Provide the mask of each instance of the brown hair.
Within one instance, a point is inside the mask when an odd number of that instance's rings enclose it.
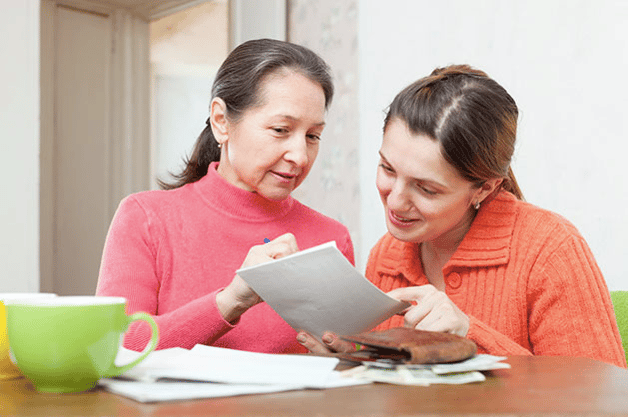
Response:
[[[388,109],[384,124],[384,131],[390,121],[397,118],[404,121],[412,133],[427,135],[440,143],[443,156],[463,177],[479,186],[485,181],[492,178],[505,178],[501,186],[523,201],[523,196],[510,165],[515,146],[518,114],[517,104],[504,88],[481,71],[466,65],[453,65],[443,68],[437,68],[428,76],[418,80],[401,91],[394,99]]]
[[[298,72],[321,86],[325,96],[325,109],[329,107],[333,97],[334,89],[329,67],[316,53],[299,45],[272,39],[258,39],[242,43],[231,52],[218,70],[213,83],[210,102],[214,98],[219,97],[225,102],[229,119],[236,123],[246,110],[261,104],[260,87],[268,75],[286,69]],[[180,174],[171,174],[175,180],[172,184],[157,179],[161,189],[173,189],[197,181],[207,174],[209,164],[220,159],[220,149],[214,137],[208,119],[207,124],[195,143],[191,156],[184,159],[185,166]]]

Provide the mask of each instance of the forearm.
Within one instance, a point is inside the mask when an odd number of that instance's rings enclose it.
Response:
[[[162,349],[176,347],[191,348],[197,344],[212,344],[229,331],[235,327],[225,320],[218,309],[216,303],[216,295],[218,290],[192,301],[177,309],[165,314],[153,316],[159,327],[160,337],[157,349]],[[146,323],[138,322],[130,326],[125,336],[124,345],[127,349],[142,350],[150,338],[150,328]]]
[[[533,355],[530,351],[513,340],[470,315],[470,326],[466,337],[472,340],[478,345],[478,349],[480,353],[486,353],[499,356],[512,355]]]
[[[127,310],[129,314],[142,311],[152,315],[159,326],[160,336],[158,348],[183,347],[191,348],[198,343],[213,343],[233,327],[223,319],[216,306],[216,295],[218,289],[197,299],[164,312],[165,306],[160,303],[160,299],[170,299],[175,295],[162,293],[168,286],[164,280],[168,275],[169,266],[163,266],[158,257],[158,252],[165,259],[167,251],[162,244],[162,233],[158,222],[150,221],[140,204],[132,198],[127,198],[121,204],[112,223],[104,249],[96,294],[103,296],[115,296],[124,297],[127,301]],[[146,323],[138,322],[130,326],[125,337],[124,347],[141,351],[150,338],[150,328]]]

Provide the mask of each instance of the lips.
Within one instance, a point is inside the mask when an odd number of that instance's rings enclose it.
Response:
[[[292,174],[280,172],[272,171],[270,171],[274,174],[283,178],[288,179],[292,179],[297,176],[295,175],[297,174]]]
[[[279,184],[282,184],[287,186],[289,185],[293,185],[293,181],[294,182],[297,175],[295,174],[285,172],[269,171]]]
[[[399,227],[408,227],[412,225],[420,219],[409,218],[398,215],[393,212],[394,211],[389,210],[389,213],[388,211],[390,222]]]

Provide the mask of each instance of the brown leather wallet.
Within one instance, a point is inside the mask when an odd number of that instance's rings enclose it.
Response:
[[[457,335],[446,333],[416,330],[409,328],[399,327],[381,331],[366,332],[351,336],[340,336],[344,340],[362,345],[363,348],[354,352],[336,355],[340,358],[356,362],[382,360],[405,363],[422,364],[447,363],[461,361],[469,358],[476,354],[477,346],[473,341]]]

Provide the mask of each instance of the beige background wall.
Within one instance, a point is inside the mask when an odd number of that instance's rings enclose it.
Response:
[[[331,0],[289,0],[288,5],[288,40],[308,47],[318,53],[332,68],[336,90],[332,105],[329,111],[318,157],[309,176],[294,194],[297,199],[319,211],[340,221],[348,227],[354,243],[358,268],[363,269],[360,260],[360,242],[361,238],[360,221],[359,144],[358,97],[358,0],[335,1]]]

